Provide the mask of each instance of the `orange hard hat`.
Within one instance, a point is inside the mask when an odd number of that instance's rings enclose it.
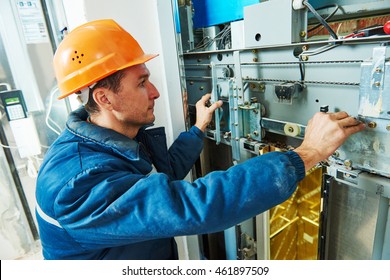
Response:
[[[61,94],[58,99],[66,97],[110,75],[119,70],[132,66],[144,63],[158,55],[156,54],[145,54],[136,40],[112,19],[103,19],[89,22],[78,27],[71,31],[64,39],[59,46],[54,56],[54,67],[58,84]]]

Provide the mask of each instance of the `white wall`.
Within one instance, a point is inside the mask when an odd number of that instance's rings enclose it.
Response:
[[[171,5],[171,1],[146,0],[140,1],[118,0],[63,0],[65,10],[70,31],[75,27],[85,22],[98,19],[111,18],[118,22],[121,26],[134,36],[146,53],[156,53],[161,54],[156,58],[146,63],[151,73],[151,80],[160,92],[161,96],[156,102],[155,111],[156,118],[155,125],[166,127],[168,142],[171,143],[178,134],[185,129],[177,57],[173,19]]]

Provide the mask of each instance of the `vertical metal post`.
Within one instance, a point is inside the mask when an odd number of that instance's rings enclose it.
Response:
[[[13,180],[20,200],[25,214],[34,240],[38,240],[39,236],[38,231],[36,226],[25,195],[19,175],[14,162],[11,151],[7,148],[3,148],[6,159],[8,163]],[[1,120],[0,122],[0,141],[3,145],[8,146],[8,142],[6,138],[4,129]]]

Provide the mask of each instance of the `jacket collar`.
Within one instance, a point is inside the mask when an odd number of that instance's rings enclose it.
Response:
[[[100,145],[111,149],[131,160],[139,160],[139,144],[138,142],[123,135],[113,130],[98,126],[91,123],[87,122],[88,114],[83,106],[70,113],[66,126],[67,130],[73,134],[78,136],[84,139],[94,142]]]

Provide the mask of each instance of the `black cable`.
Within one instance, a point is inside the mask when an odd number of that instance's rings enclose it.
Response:
[[[322,17],[308,2],[309,1],[303,1],[302,4],[306,6],[326,29],[327,29],[331,36],[336,40],[338,39],[338,37],[337,35],[332,29],[326,21]]]
[[[299,63],[300,61],[299,65],[300,73],[301,76],[300,81],[302,86],[304,85],[305,77],[305,64],[303,63],[302,62],[301,56],[299,56]]]
[[[328,16],[323,19],[326,21],[327,21],[333,17],[335,15],[339,8],[339,5],[337,4],[333,4],[331,5],[327,5],[316,9],[318,10],[316,11],[329,8],[333,7],[335,8],[333,12],[328,15]],[[319,23],[318,24],[306,31],[309,32],[310,32],[316,29],[317,28],[323,24]]]

